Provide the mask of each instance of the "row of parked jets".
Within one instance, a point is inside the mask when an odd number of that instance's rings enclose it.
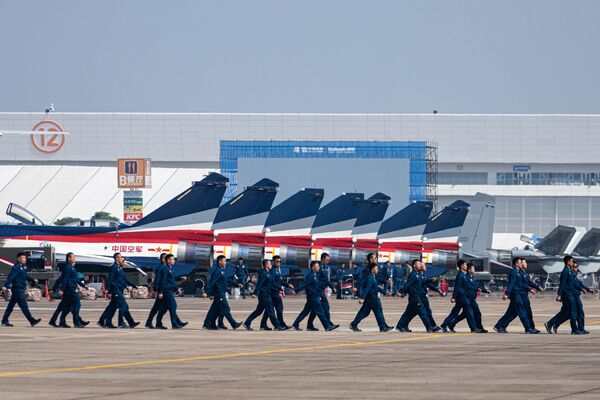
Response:
[[[506,250],[492,249],[495,211],[495,197],[479,192],[468,202],[458,200],[433,215],[433,204],[429,201],[415,201],[384,220],[391,198],[379,192],[366,199],[362,193],[344,193],[323,206],[324,189],[304,188],[273,207],[279,184],[265,177],[221,206],[229,180],[216,172],[210,174],[131,226],[95,227],[41,225],[22,219],[20,224],[0,224],[0,247],[26,247],[49,245],[54,247],[58,261],[69,251],[77,253],[79,269],[88,265],[111,265],[113,253],[120,252],[127,258],[132,268],[146,269],[155,266],[158,255],[163,252],[176,254],[178,267],[188,270],[211,268],[217,256],[224,255],[232,261],[242,257],[250,267],[257,267],[262,259],[279,255],[287,267],[307,268],[310,260],[317,260],[323,252],[329,253],[333,264],[362,264],[368,252],[377,252],[379,262],[405,263],[419,257],[433,266],[452,266],[458,258],[485,261],[490,273],[506,273],[514,256],[525,256],[530,262],[531,272],[556,273],[562,268],[562,255],[570,252],[578,258],[581,270],[585,273],[596,272],[600,266],[600,231],[560,225],[538,243],[531,242],[525,250]],[[13,260],[0,259],[0,264],[12,265]]]

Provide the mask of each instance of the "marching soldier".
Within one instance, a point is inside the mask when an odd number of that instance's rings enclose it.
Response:
[[[306,316],[313,313],[318,317],[326,331],[336,330],[340,326],[332,323],[327,317],[324,312],[320,296],[320,294],[323,290],[322,283],[318,276],[320,268],[318,261],[312,261],[310,266],[311,270],[306,276],[303,283],[296,289],[297,294],[303,290],[306,290],[306,303],[303,309],[291,326],[297,331],[301,331],[300,324]]]
[[[42,321],[33,317],[30,312],[27,304],[25,292],[26,286],[26,282],[28,281],[36,285],[39,281],[30,277],[26,270],[27,259],[26,254],[21,252],[17,254],[17,261],[13,266],[1,290],[5,293],[9,287],[12,292],[10,299],[2,319],[2,325],[8,327],[12,327],[13,325],[9,323],[9,318],[14,308],[16,303],[33,328],[37,324]]]
[[[358,295],[360,300],[359,301],[362,305],[354,320],[350,324],[350,329],[353,331],[358,332],[362,331],[358,328],[358,324],[372,312],[373,310],[380,332],[387,332],[393,329],[393,328],[387,325],[383,313],[381,302],[379,298],[378,293],[386,294],[385,285],[383,288],[379,286],[380,282],[377,278],[378,274],[378,268],[376,256],[374,253],[369,253],[367,257],[369,265],[370,274],[362,281],[363,285],[359,289]]]
[[[165,329],[162,323],[162,318],[168,309],[169,313],[173,330],[174,329],[180,329],[186,326],[188,323],[180,320],[177,314],[177,305],[175,295],[179,290],[176,283],[176,279],[173,271],[173,267],[175,263],[175,258],[173,254],[168,254],[165,258],[166,265],[161,268],[158,289],[158,299],[162,300],[157,317],[156,327],[160,329]]]
[[[283,280],[281,270],[281,256],[274,256],[272,260],[273,262],[273,267],[270,271],[271,277],[271,296],[278,321],[281,327],[292,328],[286,324],[284,320],[283,313],[284,307],[281,293],[287,288],[294,289],[293,285],[285,283]],[[272,330],[267,324],[268,314],[265,312],[262,317],[260,327],[261,330]]]
[[[233,318],[226,296],[227,287],[232,284],[232,277],[227,277],[225,270],[226,268],[226,256],[220,255],[217,259],[218,267],[213,270],[203,298],[209,295],[213,302],[205,318],[204,327],[206,329],[214,330],[218,329],[215,325],[215,320],[226,318],[234,329],[238,329],[242,324],[238,322]]]
[[[321,262],[318,274],[319,279],[323,290],[320,293],[320,300],[322,304],[324,313],[328,320],[330,321],[330,307],[328,297],[325,293],[325,288],[330,287],[335,294],[336,290],[330,281],[330,270],[328,265],[330,261],[329,253],[322,253],[321,258]],[[314,320],[316,316],[316,313],[311,313],[308,318],[307,329],[309,331],[318,331],[318,328],[314,327]]]
[[[411,332],[408,326],[411,320],[418,314],[428,332],[438,332],[441,328],[433,325],[429,319],[428,314],[428,310],[422,300],[426,293],[426,284],[435,281],[435,278],[427,279],[420,273],[424,267],[420,260],[416,259],[412,263],[412,270],[406,282],[402,287],[400,291],[403,297],[408,294],[409,298],[407,307],[397,324],[396,329],[401,332]]]
[[[161,253],[159,265],[154,269],[154,278],[152,284],[153,292],[154,290],[155,301],[149,313],[145,326],[146,328],[153,329],[154,327],[153,322],[154,318],[158,313],[163,299],[158,297],[158,289],[160,282],[161,272],[165,265],[165,258],[168,253]]]
[[[266,311],[269,318],[274,327],[275,330],[287,330],[288,328],[280,325],[276,317],[271,296],[272,286],[272,280],[270,272],[272,267],[271,260],[266,259],[262,261],[263,269],[260,271],[258,280],[254,292],[254,296],[258,296],[258,304],[255,310],[247,318],[243,325],[248,330],[252,330],[251,325],[252,321]]]
[[[108,290],[111,295],[111,300],[99,322],[100,326],[113,328],[112,319],[117,309],[119,312],[119,328],[135,328],[139,323],[134,320],[129,311],[129,308],[123,293],[125,289],[131,290],[135,285],[126,279],[124,270],[125,260],[121,253],[116,253],[112,256],[115,262],[111,267],[107,283]],[[126,319],[129,325],[124,324],[124,319]]]

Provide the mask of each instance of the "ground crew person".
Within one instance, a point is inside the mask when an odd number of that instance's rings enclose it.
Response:
[[[281,270],[281,256],[274,256],[272,260],[273,264],[273,267],[270,271],[271,277],[271,296],[279,325],[288,329],[292,328],[286,324],[284,320],[283,313],[284,307],[281,293],[283,293],[286,287],[292,289],[294,289],[293,285],[285,283],[283,280]],[[268,316],[266,312],[262,316],[260,327],[261,330],[272,330],[267,323]]]
[[[232,277],[227,277],[225,270],[226,268],[226,256],[220,255],[217,259],[218,266],[212,271],[210,279],[203,297],[207,298],[208,294],[212,298],[213,302],[205,318],[204,327],[211,330],[219,329],[214,325],[217,318],[221,320],[226,317],[233,329],[239,328],[242,324],[236,321],[233,317],[226,297],[227,287],[234,283],[243,285],[237,281],[234,282]]]
[[[394,329],[387,325],[383,313],[381,302],[379,298],[378,293],[386,294],[385,286],[381,287],[377,277],[379,273],[376,256],[374,253],[369,253],[367,257],[370,273],[363,281],[358,293],[359,301],[362,305],[355,318],[350,324],[350,329],[356,332],[361,332],[357,325],[373,311],[379,328],[380,332],[387,332]]]
[[[158,313],[163,299],[159,299],[158,294],[158,288],[162,269],[165,265],[165,258],[168,253],[161,253],[159,265],[154,269],[154,278],[152,284],[152,286],[155,298],[155,301],[149,313],[145,326],[147,328],[152,329],[154,328],[153,323],[154,318]]]
[[[243,299],[245,299],[247,295],[249,278],[247,267],[244,259],[240,257],[237,262],[237,264],[235,268],[234,273],[238,280],[239,284],[241,284],[240,290],[240,294]]]
[[[263,269],[260,271],[258,280],[252,297],[258,296],[258,303],[256,309],[248,316],[243,325],[248,330],[252,330],[251,325],[252,321],[266,311],[269,318],[275,330],[287,330],[288,328],[280,325],[276,317],[271,297],[272,281],[270,271],[272,267],[271,260],[265,259],[262,262]]]
[[[120,253],[116,253],[112,256],[115,261],[111,268],[107,282],[108,289],[111,296],[111,301],[106,309],[106,315],[104,315],[104,325],[108,327],[112,327],[112,319],[117,309],[119,312],[119,328],[135,328],[139,323],[133,319],[129,311],[129,308],[123,293],[125,289],[131,290],[132,287],[136,287],[135,285],[126,279],[123,267],[125,264],[125,259]],[[129,325],[124,324],[124,319],[126,319]]]
[[[326,331],[330,331],[338,328],[340,326],[332,323],[327,317],[324,312],[321,300],[320,294],[323,290],[322,283],[318,276],[320,268],[319,261],[312,261],[310,267],[310,272],[306,275],[303,283],[296,289],[296,294],[304,290],[306,291],[306,303],[303,309],[295,320],[292,326],[296,331],[301,331],[300,324],[306,316],[313,313],[318,317]]]
[[[9,318],[14,308],[16,303],[33,328],[37,324],[42,321],[33,317],[30,312],[27,303],[25,294],[26,284],[27,280],[37,286],[38,281],[30,277],[27,273],[26,268],[27,258],[25,253],[21,252],[17,254],[17,262],[13,265],[5,282],[2,288],[2,292],[6,292],[9,287],[11,290],[11,296],[2,319],[2,325],[8,327],[12,327],[13,325],[9,323]]]
[[[455,280],[454,288],[451,301],[454,305],[450,313],[447,317],[443,322],[441,326],[442,331],[447,332],[447,331],[454,332],[454,325],[450,328],[451,324],[458,318],[462,309],[462,305],[457,301],[459,294],[464,296],[464,291],[463,287],[467,270],[467,262],[462,259],[457,260],[457,265],[458,271]]]
[[[408,326],[411,320],[418,314],[428,332],[436,332],[442,329],[429,322],[428,311],[422,300],[426,292],[426,283],[435,281],[435,278],[426,279],[421,273],[422,263],[420,260],[416,259],[412,263],[412,270],[406,282],[401,288],[400,292],[403,298],[408,294],[409,298],[407,307],[397,324],[396,329],[401,332],[410,332]]]
[[[158,289],[158,298],[162,300],[157,317],[156,327],[160,329],[164,329],[162,322],[162,318],[168,309],[171,321],[172,329],[180,329],[186,326],[188,323],[180,320],[177,314],[177,303],[175,297],[175,295],[179,290],[176,283],[176,279],[173,271],[173,267],[175,263],[175,258],[173,254],[168,254],[165,258],[166,265],[161,268]]]
[[[399,266],[395,264],[392,267],[392,295],[395,296],[400,295],[399,292],[403,282],[404,278],[405,272],[402,266]]]

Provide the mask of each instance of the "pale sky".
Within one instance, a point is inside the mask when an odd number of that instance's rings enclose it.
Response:
[[[300,0],[296,1],[136,1],[114,0],[92,1],[0,1],[0,111],[41,111],[52,101],[57,111],[224,112],[317,112],[384,113],[405,112],[502,113],[599,113],[600,107],[600,1],[513,0],[495,1],[399,1]]]

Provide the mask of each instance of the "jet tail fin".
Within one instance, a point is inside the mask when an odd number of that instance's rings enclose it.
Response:
[[[408,205],[381,223],[377,236],[378,239],[383,239],[387,241],[411,241],[420,240],[433,209],[433,203],[429,201],[418,201]]]
[[[271,209],[265,223],[265,231],[282,235],[309,235],[312,226],[324,197],[324,190],[315,188],[306,188],[299,191]]]
[[[560,255],[569,253],[574,250],[574,249],[584,234],[586,229],[579,227],[562,225],[558,225],[549,233],[536,245],[536,249],[547,255]]]
[[[252,186],[248,186],[245,190],[226,203],[219,207],[213,223],[213,230],[221,232],[260,233],[263,229],[270,210],[278,190],[279,184],[267,178],[263,178]]]
[[[495,213],[495,197],[482,193],[476,193],[474,197],[470,200],[470,207],[463,226],[459,240],[462,246],[461,250],[465,253],[482,254],[492,247]]]
[[[198,182],[194,182],[191,187],[179,194],[157,209],[128,228],[133,230],[142,229],[172,229],[175,227],[182,229],[210,230],[213,221],[224,194],[227,187],[228,179],[222,175],[213,172]]]
[[[312,226],[311,233],[321,237],[344,236],[350,236],[364,198],[363,193],[344,193],[321,208],[318,213]]]
[[[457,200],[433,216],[427,223],[423,232],[423,239],[429,242],[457,242],[469,208],[469,204],[461,200]]]
[[[581,239],[574,248],[572,252],[572,256],[589,257],[593,257],[598,255],[600,251],[600,228],[592,228],[584,234]]]
[[[374,235],[375,236],[385,216],[385,214],[389,206],[391,198],[383,193],[376,193],[368,199],[364,200],[362,206],[361,206],[351,235],[357,237]]]

